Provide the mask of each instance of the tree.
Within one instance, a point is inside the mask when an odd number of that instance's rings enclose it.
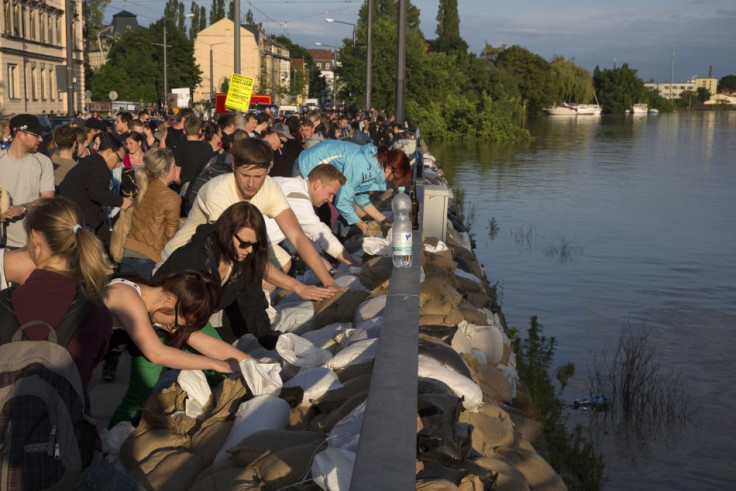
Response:
[[[85,0],[83,3],[84,29],[84,37],[88,42],[84,43],[86,55],[86,49],[89,43],[95,43],[94,45],[99,48],[96,44],[98,39],[98,34],[104,26],[103,22],[105,10],[109,4],[111,0]]]
[[[457,7],[457,0],[440,0],[436,19],[438,23],[436,30],[438,37],[434,43],[434,47],[437,51],[466,53],[468,49],[468,44],[460,37],[460,20]]]
[[[543,58],[518,45],[514,45],[499,53],[496,59],[496,68],[505,71],[510,78],[515,81],[522,97],[524,106],[533,112],[538,111],[554,102],[551,93],[551,70],[550,63]]]
[[[594,87],[604,112],[609,113],[622,113],[631,108],[634,103],[647,102],[646,90],[641,79],[636,75],[637,70],[630,68],[625,62],[620,68],[608,69],[601,70],[598,66],[594,69],[593,78]]]
[[[254,17],[252,12],[251,9],[248,9],[248,10],[245,17],[245,23],[248,24],[254,24]]]
[[[234,21],[235,17],[234,10],[234,2],[229,2],[229,4],[227,14],[227,18],[233,21]]]
[[[200,9],[199,18],[199,27],[198,31],[200,31],[204,30],[207,26],[207,14],[206,9],[203,5],[198,8]]]
[[[200,9],[196,2],[192,1],[190,13],[192,14],[191,22],[190,27],[190,33],[189,37],[192,41],[196,36],[200,29]]]
[[[213,24],[221,19],[225,17],[225,13],[224,0],[213,0],[212,3],[209,16],[210,24]],[[230,2],[231,7],[232,9],[232,2]]]
[[[724,90],[736,90],[736,75],[728,75],[721,78],[719,82],[717,90],[719,91]]]
[[[706,88],[702,87],[698,87],[696,91],[697,98],[698,102],[702,104],[708,100],[709,100],[711,96],[710,92]]]
[[[287,37],[281,35],[273,38],[278,42],[287,48],[291,59],[304,59],[306,74],[306,79],[298,80],[295,81],[294,74],[292,72],[291,86],[291,95],[295,96],[301,93],[305,85],[308,84],[308,95],[311,97],[319,97],[327,88],[327,84],[319,69],[314,61],[312,56],[306,48],[294,43]],[[301,69],[296,72],[302,73]],[[305,75],[297,75],[302,77]]]
[[[568,60],[560,56],[555,55],[550,63],[551,69],[551,75],[550,88],[555,95],[554,103],[569,102],[574,102],[585,103],[592,102],[593,98],[593,82],[590,73],[584,68],[577,66],[572,60]]]

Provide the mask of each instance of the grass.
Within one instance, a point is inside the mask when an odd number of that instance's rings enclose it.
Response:
[[[511,230],[511,234],[515,241],[518,248],[521,250],[528,249],[531,253],[536,246],[537,238],[537,232],[536,227],[534,224],[526,226],[521,225]]]
[[[495,217],[491,217],[491,219],[489,219],[489,235],[493,241],[500,230],[500,227]]]
[[[584,251],[582,246],[578,243],[577,239],[568,239],[561,235],[557,235],[550,241],[546,242],[545,253],[546,257],[556,257],[562,265],[572,260],[575,256],[583,254]]]

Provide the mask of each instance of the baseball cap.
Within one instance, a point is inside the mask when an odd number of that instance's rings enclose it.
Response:
[[[284,123],[278,122],[272,126],[271,131],[280,135],[290,140],[294,139],[288,127]]]
[[[19,114],[11,119],[10,122],[11,131],[15,132],[20,131],[27,131],[37,135],[41,135],[45,132],[45,128],[42,126],[37,117],[29,114]]]
[[[103,120],[97,118],[91,117],[85,121],[85,127],[99,130],[103,131],[107,131],[107,126]]]

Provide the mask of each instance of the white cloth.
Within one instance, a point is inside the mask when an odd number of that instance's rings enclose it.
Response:
[[[0,290],[3,290],[9,287],[6,279],[6,276],[4,270],[4,256],[5,250],[4,248],[0,248]]]
[[[176,249],[186,244],[195,232],[197,227],[202,224],[215,221],[231,205],[242,201],[236,186],[234,173],[228,173],[216,177],[207,182],[200,190],[186,220],[178,232],[166,245],[161,254],[161,262],[165,261]],[[290,207],[281,189],[268,175],[262,187],[249,202],[257,207],[265,217],[275,218],[283,211]]]
[[[309,197],[309,182],[307,178],[299,177],[288,178],[282,177],[274,177],[273,181],[280,187],[286,197],[288,203],[295,215],[306,236],[332,257],[336,258],[343,252],[344,248],[340,242],[332,233],[329,226],[322,222],[316,214],[312,203]],[[268,236],[271,244],[278,244],[286,238],[276,221],[271,218],[265,218]]]

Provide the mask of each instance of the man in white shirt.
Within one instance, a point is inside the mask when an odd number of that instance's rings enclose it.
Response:
[[[35,116],[28,114],[20,114],[9,120],[12,140],[8,149],[0,152],[0,182],[8,192],[11,200],[11,206],[3,213],[4,223],[0,225],[0,245],[12,248],[20,248],[26,244],[26,233],[24,229],[24,221],[28,208],[33,206],[41,197],[53,197],[55,193],[53,164],[49,158],[37,151],[42,139],[43,127]]]
[[[306,178],[300,177],[287,178],[283,177],[272,178],[281,188],[304,233],[321,248],[324,252],[347,265],[360,266],[345,250],[341,242],[333,235],[329,226],[321,222],[314,209],[332,201],[342,185],[346,183],[346,178],[336,167],[329,165],[321,165],[314,168]],[[277,245],[287,239],[274,219],[265,218],[268,236],[280,266],[287,272],[290,266],[290,259],[286,252]]]
[[[268,144],[258,139],[247,138],[233,143],[229,151],[233,157],[233,173],[224,174],[210,180],[201,188],[186,220],[178,232],[165,246],[160,258],[164,262],[172,252],[189,241],[198,226],[205,223],[216,221],[220,214],[231,205],[240,201],[247,201],[257,207],[265,217],[273,218],[307,265],[311,268],[322,283],[324,288],[307,286],[284,274],[272,264],[268,265],[266,280],[277,285],[297,293],[304,299],[319,300],[333,296],[339,290],[313,244],[304,233],[279,186],[267,175],[273,163],[273,151]]]

